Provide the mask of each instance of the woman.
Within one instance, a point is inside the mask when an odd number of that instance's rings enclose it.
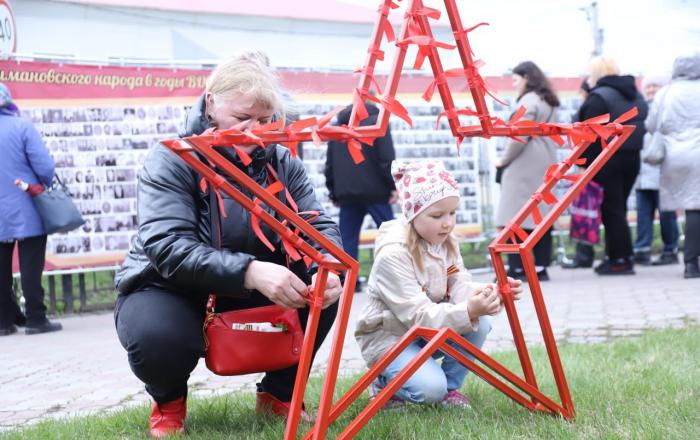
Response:
[[[225,215],[221,215],[221,250],[214,247],[210,232],[209,193],[201,190],[199,184],[201,178],[176,155],[165,147],[157,146],[149,155],[141,172],[138,190],[138,236],[116,278],[116,286],[119,292],[115,313],[117,331],[121,342],[128,352],[131,367],[155,401],[149,431],[154,438],[183,431],[186,410],[187,380],[204,352],[202,328],[207,294],[214,292],[218,295],[217,311],[255,307],[273,303],[298,310],[303,324],[309,315],[302,295],[315,280],[315,271],[302,264],[287,268],[279,237],[264,225],[263,232],[276,248],[273,253],[257,238],[250,226],[250,213],[222,193]],[[274,113],[282,111],[281,99],[276,78],[264,64],[246,57],[238,57],[219,65],[208,78],[205,92],[188,115],[184,136],[199,134],[209,128],[247,130],[270,121]],[[272,165],[301,211],[317,211],[321,215],[310,223],[340,246],[338,228],[322,209],[300,161],[291,157],[288,149],[274,145],[264,148],[254,145],[241,145],[253,160],[245,167],[232,149],[219,149],[232,163],[262,186],[268,186],[267,163]],[[258,386],[256,411],[286,416],[289,410],[297,367],[267,373]],[[319,347],[334,321],[341,286],[339,278],[333,274],[328,279],[315,348]],[[301,418],[312,420],[304,411]]]
[[[617,275],[634,274],[632,240],[627,218],[627,201],[640,169],[640,152],[645,132],[644,121],[647,115],[647,103],[636,88],[634,76],[621,75],[617,65],[611,58],[597,57],[590,61],[588,81],[591,89],[579,112],[581,121],[603,114],[610,114],[611,121],[636,106],[639,114],[625,124],[637,126],[633,133],[592,179],[603,186],[604,195],[601,210],[602,220],[605,230],[605,260],[593,270],[600,275]],[[587,166],[603,151],[599,139],[587,148],[583,155],[587,160]]]
[[[685,278],[700,278],[699,258],[700,254],[700,76],[700,52],[693,55],[678,57],[674,63],[671,84],[658,92],[646,123],[647,129],[652,133],[659,131],[664,135],[666,153],[661,169],[659,202],[661,211],[685,210],[685,241],[684,246]]]
[[[0,145],[2,149],[0,167],[0,336],[6,336],[17,332],[17,326],[25,326],[25,334],[36,334],[62,330],[61,324],[47,320],[43,286],[41,282],[44,266],[47,237],[41,218],[32,201],[30,193],[15,186],[15,180],[19,179],[31,185],[51,185],[55,169],[55,164],[40,135],[30,121],[18,117],[18,110],[7,87],[0,82]],[[26,317],[18,306],[13,286],[12,265],[15,242],[18,250],[21,286],[25,301]]]
[[[532,194],[542,184],[545,173],[549,166],[557,162],[556,144],[547,137],[530,137],[525,144],[511,140],[507,145],[503,156],[496,164],[496,168],[504,168],[501,183],[501,195],[496,215],[496,225],[501,228],[507,225],[530,198]],[[513,85],[518,93],[517,104],[525,107],[526,111],[522,119],[551,123],[556,120],[556,108],[560,103],[548,80],[538,66],[530,60],[519,64],[513,70]],[[546,269],[550,265],[552,241],[550,228],[533,249],[538,278],[541,282],[549,279]],[[526,280],[521,260],[518,254],[508,254],[508,276],[518,279]],[[532,217],[527,217],[520,226],[528,233],[534,229],[535,225]],[[544,216],[548,210],[547,205],[540,207]]]

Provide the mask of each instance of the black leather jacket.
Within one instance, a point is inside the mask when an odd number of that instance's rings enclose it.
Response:
[[[243,287],[245,270],[253,259],[285,264],[285,257],[281,249],[281,239],[261,222],[261,229],[277,250],[273,253],[256,237],[251,228],[250,213],[222,192],[226,216],[222,218],[222,250],[216,249],[212,243],[208,192],[203,192],[199,185],[201,177],[175,154],[163,146],[157,146],[150,153],[139,176],[138,191],[138,234],[126,258],[115,279],[115,285],[121,295],[153,287],[189,295],[213,293],[234,296],[245,296],[249,293]],[[316,198],[314,188],[308,179],[303,164],[298,159],[292,158],[288,150],[282,146],[272,145],[266,149],[258,148],[252,154],[253,163],[245,168],[232,150],[226,150],[231,161],[262,186],[268,186],[267,162],[275,168],[283,184],[290,192],[300,211],[317,211],[322,214],[311,222],[315,228],[337,244],[341,244],[338,227],[325,212]],[[188,123],[184,134],[201,133],[206,127],[202,117],[200,100],[188,116]],[[293,271],[308,284],[315,267],[308,269],[303,264],[294,266]],[[239,185],[229,179],[240,190]]]

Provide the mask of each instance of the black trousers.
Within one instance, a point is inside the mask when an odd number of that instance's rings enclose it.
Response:
[[[629,259],[633,253],[632,239],[627,217],[627,202],[640,168],[640,151],[623,151],[616,152],[593,179],[595,181],[603,186],[604,194],[601,208],[602,220],[605,230],[605,254],[610,260]]]
[[[697,264],[700,256],[700,210],[685,210],[685,230],[684,253],[684,263],[693,263]]]
[[[115,310],[115,322],[119,339],[127,352],[131,369],[138,378],[145,383],[147,392],[159,403],[171,401],[187,395],[187,380],[204,353],[202,326],[205,314],[206,296],[192,298],[162,290],[152,288],[131,293],[118,298]],[[291,400],[298,366],[266,373],[261,384],[263,390],[286,402]],[[260,293],[254,293],[250,298],[238,299],[217,297],[217,311],[235,310],[273,304]],[[314,356],[331,328],[337,312],[337,303],[322,311],[314,347]],[[305,329],[309,308],[299,309],[300,320]]]
[[[552,257],[552,238],[551,229],[550,227],[533,248],[533,253],[536,266],[547,267],[550,265]],[[508,262],[510,271],[519,271],[523,269],[522,261],[519,254],[507,254]],[[530,234],[533,231],[525,229],[526,233]]]
[[[41,284],[41,279],[44,266],[47,235],[26,238],[17,241],[20,271],[20,278],[25,305],[27,324],[32,325],[42,324],[46,319],[46,308],[44,304],[44,291]],[[10,243],[0,243],[0,327],[8,327],[18,318],[22,316],[13,287],[12,270],[12,259],[15,242]]]

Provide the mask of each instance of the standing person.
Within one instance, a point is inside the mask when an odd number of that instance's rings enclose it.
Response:
[[[634,274],[632,239],[627,217],[627,201],[640,169],[640,153],[645,132],[644,124],[647,114],[647,103],[636,88],[634,76],[620,75],[620,71],[614,60],[604,57],[597,57],[590,60],[588,80],[591,90],[580,110],[580,119],[584,121],[595,116],[610,114],[611,121],[636,106],[639,114],[625,124],[637,126],[634,132],[592,179],[603,187],[604,194],[601,206],[602,221],[605,229],[605,257],[602,263],[593,270],[600,275],[615,275]],[[583,155],[589,164],[595,160],[602,150],[601,142],[599,138],[586,149]]]
[[[666,154],[661,166],[660,189],[659,198],[662,211],[685,209],[684,278],[700,278],[699,258],[700,254],[700,67],[700,53],[678,57],[674,63],[671,83],[657,94],[654,105],[646,122],[647,129],[652,133],[659,131],[664,135]]]
[[[503,301],[494,286],[472,282],[470,274],[464,266],[457,239],[452,233],[455,226],[460,193],[456,181],[444,168],[442,162],[425,160],[408,164],[394,164],[393,174],[400,192],[400,203],[403,215],[399,219],[383,223],[380,227],[375,246],[375,257],[367,287],[368,301],[357,322],[355,336],[367,365],[371,367],[412,327],[416,325],[434,328],[450,327],[478,348],[482,347],[491,328],[487,315],[497,314]],[[440,403],[457,407],[470,407],[470,401],[460,390],[469,370],[450,356],[445,356],[440,365],[435,359],[443,356],[436,352],[406,381],[392,398],[392,405],[400,405],[406,402],[421,404]],[[418,337],[377,377],[370,392],[375,393],[386,386],[414,357],[426,344]],[[522,281],[509,278],[515,300],[522,293]]]
[[[504,228],[531,197],[533,192],[542,184],[545,173],[549,166],[557,162],[556,145],[552,140],[546,137],[530,137],[525,144],[513,140],[509,141],[502,157],[496,164],[496,168],[503,168],[501,184],[501,195],[496,213],[496,226]],[[513,70],[513,85],[518,93],[517,106],[524,106],[526,110],[523,119],[550,123],[556,120],[556,109],[560,103],[547,78],[537,65],[529,60],[517,65]],[[546,269],[551,263],[552,239],[550,227],[533,249],[538,279],[542,281],[550,280]],[[520,256],[516,254],[508,254],[508,276],[522,280],[526,279]],[[529,234],[535,227],[534,220],[529,216],[520,226]],[[547,213],[549,205],[541,206],[543,216]]]
[[[115,322],[120,341],[127,351],[132,372],[142,381],[155,402],[150,421],[150,435],[160,437],[185,431],[187,380],[204,352],[203,325],[208,293],[217,293],[217,311],[235,310],[274,304],[297,310],[304,326],[310,312],[303,296],[316,279],[315,266],[308,268],[302,262],[288,266],[280,237],[261,223],[262,232],[275,248],[273,252],[256,236],[251,226],[251,213],[222,192],[221,247],[215,246],[212,238],[210,209],[219,209],[216,202],[210,207],[211,194],[200,187],[201,177],[173,152],[158,145],[150,153],[140,174],[138,189],[138,234],[115,280],[119,294],[115,309]],[[275,113],[283,111],[277,78],[265,64],[242,55],[220,64],[207,79],[205,92],[188,113],[184,136],[199,134],[210,128],[248,130],[269,122]],[[317,211],[320,215],[310,222],[316,229],[340,246],[339,230],[320,205],[302,164],[282,146],[272,145],[265,148],[254,145],[238,145],[253,161],[245,166],[234,149],[219,149],[233,164],[262,186],[270,185],[269,165],[276,170],[280,180],[301,211]],[[289,411],[297,369],[297,365],[277,371],[267,372],[258,386],[255,411],[286,417]],[[314,354],[327,334],[335,318],[341,285],[337,275],[330,273],[314,347]],[[308,422],[313,418],[303,410],[302,418]],[[236,181],[228,179],[231,184],[245,192]]]
[[[575,255],[573,259],[562,263],[562,268],[566,269],[583,268],[589,268],[593,266],[595,251],[593,245],[582,241],[577,241],[575,247]],[[587,97],[591,89],[590,85],[588,83],[588,78],[586,78],[582,81],[579,92],[584,102]],[[581,122],[580,113],[581,107],[572,117],[572,122]],[[583,167],[585,168],[585,163]]]
[[[0,166],[0,238],[0,336],[5,336],[17,332],[17,325],[26,325],[25,330],[26,334],[35,334],[61,330],[61,324],[49,321],[46,316],[46,308],[44,304],[44,291],[41,284],[41,279],[44,266],[47,237],[42,221],[31,199],[31,194],[16,187],[15,180],[19,179],[31,185],[37,184],[50,186],[54,175],[54,163],[38,132],[29,121],[18,117],[18,108],[13,102],[10,92],[4,84],[0,83],[0,144],[3,150]],[[18,247],[22,291],[26,302],[26,317],[22,313],[16,301],[12,276],[12,259],[15,242]]]
[[[362,150],[365,160],[356,165],[348,150],[347,142],[329,141],[324,172],[330,200],[340,207],[339,224],[344,250],[357,261],[361,228],[365,217],[369,213],[378,228],[384,222],[394,218],[391,206],[397,199],[396,187],[391,176],[391,164],[395,157],[395,152],[389,126],[384,136],[375,139],[373,146],[362,143]],[[362,126],[376,125],[379,109],[368,101],[366,105],[369,116],[359,123]],[[353,106],[347,106],[337,117],[337,125],[348,125]],[[356,282],[355,291],[361,290],[360,281]]]
[[[655,265],[678,264],[678,258],[677,254],[679,235],[675,211],[659,211],[660,226],[663,243],[663,251],[660,257],[652,262],[651,255],[654,227],[654,218],[659,205],[660,165],[654,165],[642,162],[637,182],[636,197],[637,221],[637,236],[634,246],[634,263],[645,265],[651,264]],[[668,77],[650,77],[644,77],[642,84],[642,90],[649,105],[653,106],[654,97],[659,89],[668,83]],[[647,133],[644,138],[644,148],[647,148],[652,135]]]

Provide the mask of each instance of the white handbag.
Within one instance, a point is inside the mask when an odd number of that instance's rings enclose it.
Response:
[[[659,165],[664,161],[666,152],[665,137],[660,131],[655,131],[652,135],[649,143],[642,151],[642,160],[646,163],[653,165]]]
[[[664,161],[666,153],[666,140],[665,135],[661,133],[660,127],[658,122],[657,126],[652,135],[647,145],[645,145],[641,153],[641,159],[646,163],[653,165],[659,165]],[[660,113],[657,118],[657,122],[662,120],[662,114],[664,110],[663,103],[663,98],[665,98],[665,92],[661,98],[660,96],[661,102],[657,101],[657,105],[660,105],[659,110]]]

